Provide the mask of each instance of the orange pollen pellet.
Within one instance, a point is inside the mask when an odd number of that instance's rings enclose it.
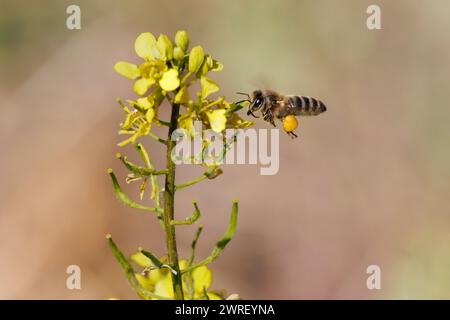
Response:
[[[291,132],[295,130],[298,126],[298,121],[296,117],[292,115],[288,115],[290,116],[286,116],[283,120],[283,127],[286,132]]]

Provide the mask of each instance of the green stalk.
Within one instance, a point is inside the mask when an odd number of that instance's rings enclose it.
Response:
[[[173,104],[172,108],[170,124],[168,133],[167,146],[167,171],[165,183],[164,198],[164,209],[163,220],[165,227],[166,237],[166,241],[168,252],[168,263],[172,269],[176,271],[176,274],[172,273],[171,272],[174,295],[176,300],[183,300],[182,279],[179,267],[178,255],[176,241],[175,230],[175,226],[170,223],[174,218],[174,207],[175,185],[175,165],[171,158],[172,151],[175,145],[175,141],[172,141],[171,136],[178,125],[178,118],[180,110],[180,106],[177,104]]]

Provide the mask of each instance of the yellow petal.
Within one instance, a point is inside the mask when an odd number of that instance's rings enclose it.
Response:
[[[137,280],[144,288],[148,290],[152,290],[153,288],[153,284],[150,279],[139,273],[135,273],[135,276]]]
[[[159,57],[160,59],[164,59],[171,60],[173,56],[173,45],[170,39],[165,34],[161,34],[158,38],[157,43],[156,41],[156,46],[159,53]]]
[[[155,115],[155,110],[151,108],[147,110],[146,115],[146,119],[148,123],[152,123],[153,120]]]
[[[152,104],[151,104],[149,99],[147,98],[141,98],[137,99],[137,105],[141,108],[146,110],[152,107]]]
[[[181,259],[183,260],[178,261],[178,267],[181,269],[179,270],[183,270],[187,268],[187,260],[185,259]]]
[[[207,295],[210,301],[211,300],[223,300],[222,297],[221,297],[218,295],[214,293],[208,292]]]
[[[138,266],[146,268],[147,267],[153,266],[153,265],[150,259],[140,252],[137,252],[131,255],[131,260],[135,262]]]
[[[128,62],[120,61],[121,62],[117,62],[114,66],[114,70],[123,76],[124,76],[130,79],[134,79],[138,77],[140,73],[138,66],[134,64]]]
[[[162,89],[166,91],[172,91],[178,88],[180,84],[180,81],[178,77],[178,71],[175,69],[171,69],[163,73],[162,77],[159,83]]]
[[[227,120],[225,115],[226,111],[225,109],[218,109],[213,111],[207,112],[207,115],[212,129],[216,132],[221,132],[225,129]]]
[[[219,86],[213,81],[204,76],[202,76],[200,80],[202,91],[202,98],[206,98],[209,95],[215,92],[219,91]]]
[[[152,53],[154,49],[156,44],[156,40],[152,33],[146,32],[148,33],[141,33],[137,38],[135,42],[135,50],[138,56],[144,59],[152,59],[153,57],[153,53]]]
[[[197,268],[192,271],[192,276],[194,283],[194,288],[196,293],[203,293],[204,288],[207,289],[211,286],[212,282],[212,273],[210,269],[205,266],[202,266]]]
[[[142,79],[138,79],[135,83],[133,89],[136,93],[142,96],[143,95],[147,92],[154,83],[154,81],[153,79],[145,78],[140,78]]]
[[[155,285],[155,289],[154,293],[161,296],[173,298],[174,296],[173,291],[171,274],[167,272]]]
[[[187,130],[193,137],[194,133],[194,129],[193,118],[189,116],[190,117],[183,118],[185,119],[180,119],[179,124],[180,128]]]
[[[178,92],[175,96],[174,101],[175,103],[180,104],[187,104],[189,101],[189,93],[187,87],[183,86]]]
[[[160,281],[165,274],[165,270],[160,269],[156,269],[154,270],[150,270],[148,274],[148,278],[151,284],[155,285],[156,283]]]

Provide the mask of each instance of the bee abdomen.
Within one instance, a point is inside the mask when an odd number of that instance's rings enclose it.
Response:
[[[288,100],[289,107],[295,109],[295,115],[301,115],[306,116],[313,115],[317,115],[326,111],[326,107],[324,103],[317,99],[307,96],[291,96]]]

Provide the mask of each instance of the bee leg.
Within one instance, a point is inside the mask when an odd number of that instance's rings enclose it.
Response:
[[[272,124],[273,127],[276,127],[276,125],[274,121],[273,117],[269,117],[267,121],[271,124]]]
[[[271,123],[274,126],[276,126],[274,122],[273,117],[268,111],[266,114],[265,113],[263,119],[267,122]]]
[[[264,117],[263,119],[271,124],[275,127],[276,127],[276,124],[275,124],[273,115],[271,111],[269,109],[265,114],[264,112]]]
[[[286,132],[292,140],[293,139],[298,138],[298,137],[295,133],[291,131],[292,132]]]
[[[276,125],[273,118],[270,120],[270,123],[274,126],[272,127],[276,127]]]

